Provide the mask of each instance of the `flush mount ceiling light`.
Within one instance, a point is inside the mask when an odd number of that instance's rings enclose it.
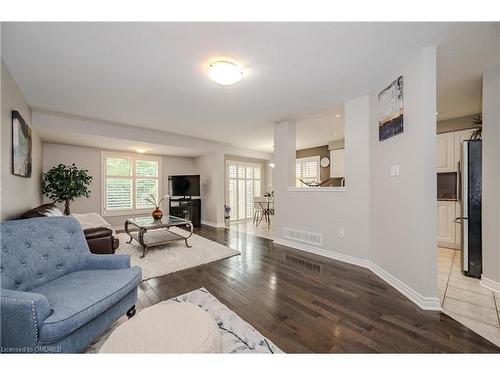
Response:
[[[136,150],[135,148],[136,152],[141,153],[145,153],[147,150],[143,148],[136,148]]]
[[[217,61],[210,64],[208,74],[210,79],[222,85],[231,85],[240,81],[243,77],[243,72],[241,68],[237,64],[227,61]]]

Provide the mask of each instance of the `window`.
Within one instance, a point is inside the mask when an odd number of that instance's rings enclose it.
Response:
[[[254,197],[261,196],[261,167],[259,164],[233,161],[226,161],[226,202],[231,208],[231,221],[250,219],[253,217],[254,203]]]
[[[296,159],[296,187],[304,187],[307,186],[300,181],[299,182],[299,178],[306,182],[319,182],[320,178],[320,156],[315,156],[311,157],[308,157]]]
[[[152,194],[158,202],[162,192],[161,175],[161,158],[150,156],[138,156],[131,154],[121,154],[102,152],[102,215],[122,215],[130,213],[145,212],[149,212],[154,206],[148,202],[143,198]]]

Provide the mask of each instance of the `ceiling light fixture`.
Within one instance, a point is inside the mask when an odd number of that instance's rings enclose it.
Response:
[[[147,150],[143,148],[136,148],[136,150],[135,148],[136,152],[141,153],[141,154],[146,152]]]
[[[336,118],[340,118],[342,116],[340,114],[336,114],[335,116]]]
[[[240,81],[243,77],[243,71],[239,66],[234,63],[227,61],[217,61],[210,64],[208,74],[210,79],[222,85],[231,85]]]

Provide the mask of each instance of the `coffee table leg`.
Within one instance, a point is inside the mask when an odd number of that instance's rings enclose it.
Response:
[[[193,232],[193,227],[192,223],[188,223],[187,225],[188,225],[190,229],[190,233],[188,237],[185,238],[185,243],[188,248],[189,248],[193,247],[189,245],[187,240],[192,236]]]
[[[144,242],[144,233],[147,231],[144,229],[140,229],[139,232],[139,242],[143,248],[143,251],[141,256],[140,257],[140,258],[144,258],[145,256],[147,246]]]
[[[132,241],[133,237],[131,235],[129,231],[129,224],[128,219],[125,223],[125,232],[130,236],[130,240],[126,242],[128,243],[126,244],[130,244]]]

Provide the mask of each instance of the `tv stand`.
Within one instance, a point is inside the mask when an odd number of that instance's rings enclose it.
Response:
[[[169,198],[169,213],[170,215],[178,217],[191,221],[194,227],[201,227],[201,199],[193,199],[190,197],[183,197],[181,198]]]

